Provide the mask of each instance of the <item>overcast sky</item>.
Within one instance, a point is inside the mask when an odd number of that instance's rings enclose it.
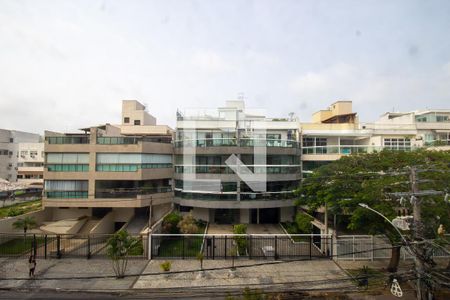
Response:
[[[310,120],[312,112],[322,109],[338,99],[351,100],[362,121],[373,121],[385,111],[404,111],[427,108],[450,108],[450,1],[379,1],[282,1],[224,1],[205,0],[201,1],[12,1],[0,0],[0,127],[40,133],[44,130],[71,131],[82,127],[104,123],[120,123],[121,99],[136,99],[147,104],[149,112],[158,118],[158,123],[175,126],[176,109],[195,107],[216,107],[244,92],[248,107],[266,108],[272,117],[283,117],[294,111],[302,121]]]

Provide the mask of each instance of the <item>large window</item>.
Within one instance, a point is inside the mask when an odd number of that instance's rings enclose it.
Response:
[[[47,153],[46,164],[47,162],[47,170],[51,172],[85,172],[89,171],[89,153]]]
[[[45,180],[45,193],[48,198],[88,198],[88,180]]]
[[[96,170],[103,172],[133,172],[139,169],[160,168],[172,168],[172,156],[163,154],[152,154],[130,153],[97,153],[97,161]]]
[[[410,150],[411,148],[411,142],[409,138],[385,138],[384,141],[384,146],[386,149],[393,150]]]

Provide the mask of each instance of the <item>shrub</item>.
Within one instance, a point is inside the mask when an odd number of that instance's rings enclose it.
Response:
[[[244,255],[246,254],[247,244],[247,240],[245,236],[235,236],[234,239],[237,246],[237,249],[240,255]],[[246,234],[247,232],[247,225],[243,224],[238,224],[233,226],[233,233],[236,234]]]
[[[178,226],[178,224],[181,220],[182,219],[181,215],[177,212],[172,212],[164,217],[162,224],[162,229],[163,233],[173,234],[177,234],[180,233]]]
[[[7,215],[8,217],[12,217],[24,214],[25,213],[25,209],[21,207],[13,207],[8,210]]]
[[[310,216],[304,213],[299,212],[296,216],[295,221],[298,228],[299,232],[304,234],[311,233],[311,221],[315,220]]]
[[[169,272],[171,268],[171,263],[170,261],[166,261],[160,264],[161,271],[162,269],[165,272]]]
[[[181,233],[186,234],[194,234],[198,233],[198,227],[194,218],[190,212],[189,214],[185,215],[182,219],[178,224],[178,227]]]
[[[117,278],[123,278],[125,275],[128,259],[128,255],[134,251],[135,251],[139,241],[135,238],[129,235],[129,233],[125,230],[120,230],[107,240],[107,253],[108,257],[112,260],[113,268]]]

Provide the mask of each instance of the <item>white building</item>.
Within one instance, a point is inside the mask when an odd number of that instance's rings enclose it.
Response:
[[[16,182],[17,180],[19,159],[20,155],[19,150],[21,143],[43,143],[41,136],[37,134],[12,130],[0,129],[0,178],[5,179],[11,182]],[[40,151],[37,155],[42,155]]]

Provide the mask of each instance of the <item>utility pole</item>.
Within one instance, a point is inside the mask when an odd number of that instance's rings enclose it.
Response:
[[[423,276],[425,273],[425,262],[424,264],[425,251],[423,243],[421,243],[424,239],[423,226],[421,216],[421,201],[419,197],[420,192],[418,184],[418,180],[417,171],[416,167],[411,167],[410,169],[411,197],[413,209],[413,239],[416,243],[414,245],[415,251],[415,267],[417,279],[416,286],[417,299],[420,300],[432,299],[431,292],[428,287],[424,282]]]

